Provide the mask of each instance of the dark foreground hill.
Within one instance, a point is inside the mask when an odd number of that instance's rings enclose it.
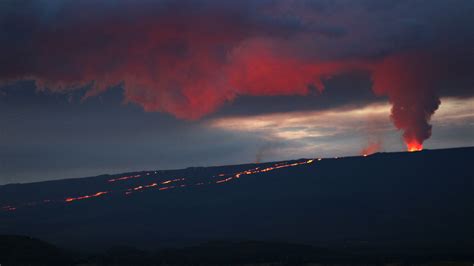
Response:
[[[104,250],[113,246],[131,246],[146,250],[186,247],[214,241],[245,243],[249,241],[262,241],[266,243],[295,243],[353,253],[396,255],[414,255],[418,253],[465,257],[472,256],[474,249],[474,178],[473,169],[474,147],[406,153],[380,153],[365,157],[351,157],[335,159],[306,159],[284,162],[160,171],[149,171],[116,175],[107,175],[89,178],[0,186],[0,234],[26,235],[44,240],[61,247],[82,250]]]
[[[389,254],[385,251],[368,253],[358,249],[331,249],[299,244],[292,244],[277,242],[259,242],[255,241],[235,242],[218,241],[182,248],[167,248],[155,250],[140,250],[132,247],[120,246],[113,247],[105,251],[91,253],[72,251],[58,248],[42,241],[33,238],[17,236],[0,236],[0,261],[4,266],[27,265],[59,265],[63,266],[72,265],[76,266],[83,265],[215,265],[258,265],[262,266],[273,265],[330,265],[334,266],[343,265],[418,265],[422,266],[435,265],[462,265],[471,266],[473,260],[471,256],[464,254],[433,253],[433,250],[418,250],[414,253],[398,254]]]

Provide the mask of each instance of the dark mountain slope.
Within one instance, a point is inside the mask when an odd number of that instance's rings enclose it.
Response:
[[[0,214],[0,233],[21,234],[37,237],[65,247],[76,247],[90,249],[122,245],[150,248],[188,245],[216,240],[237,240],[278,241],[329,246],[398,247],[418,247],[438,249],[467,250],[474,246],[474,186],[472,168],[474,148],[462,148],[409,153],[380,153],[371,156],[316,160],[299,160],[291,162],[187,169],[171,171],[156,171],[29,184],[0,186],[0,204],[4,207]]]
[[[70,265],[73,261],[70,254],[54,246],[37,239],[27,237],[7,235],[0,236],[0,262],[4,265]]]

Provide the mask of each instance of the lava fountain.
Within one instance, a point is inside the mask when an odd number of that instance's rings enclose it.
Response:
[[[418,142],[419,141],[414,140],[406,142],[407,148],[408,151],[411,152],[421,151],[423,148],[423,144]]]

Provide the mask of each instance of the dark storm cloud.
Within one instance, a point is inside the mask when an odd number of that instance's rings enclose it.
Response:
[[[469,0],[441,1],[324,1],[120,1],[44,1],[1,1],[0,6],[0,81],[9,82],[21,79],[33,79],[40,90],[62,94],[74,91],[85,91],[85,97],[93,98],[116,86],[123,88],[123,101],[137,104],[148,112],[164,112],[183,119],[198,119],[211,114],[234,101],[235,111],[223,109],[220,114],[238,112],[239,107],[249,113],[301,108],[306,109],[312,105],[328,107],[336,105],[360,104],[374,96],[366,96],[368,87],[389,100],[393,105],[392,118],[397,128],[403,130],[407,142],[414,141],[421,143],[431,135],[430,117],[439,107],[439,97],[444,95],[464,97],[472,95],[474,58],[473,49],[474,2]],[[351,77],[352,73],[365,73],[367,87],[345,81],[341,84],[333,85],[346,76],[357,82],[357,77]],[[271,100],[269,108],[255,105],[249,97],[259,97],[260,106]],[[345,87],[363,87],[359,93]],[[295,103],[284,104],[284,98]]]
[[[310,88],[310,95],[300,96],[243,96],[224,106],[213,115],[211,117],[242,115],[251,115],[269,113],[289,112],[303,110],[321,110],[344,106],[360,106],[379,101],[386,101],[385,97],[377,97],[372,91],[370,77],[366,72],[352,72],[335,76],[323,81],[325,90],[320,92],[315,88]]]

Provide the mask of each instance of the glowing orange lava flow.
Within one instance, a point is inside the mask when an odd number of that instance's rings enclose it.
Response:
[[[67,202],[71,202],[73,201],[87,199],[97,197],[107,194],[109,192],[98,192],[92,195],[80,196],[81,197],[71,198],[73,197],[69,198],[66,198],[65,201]]]
[[[421,151],[423,149],[423,145],[422,144],[415,140],[414,141],[408,142],[406,143],[407,147],[407,150],[410,152]]]
[[[108,182],[114,182],[124,180],[135,178],[138,178],[142,176],[138,174],[138,175],[129,176],[125,176],[118,178],[113,179],[109,179]]]
[[[140,175],[133,175],[129,176],[124,176],[116,178],[109,179],[109,182],[114,182],[118,181],[125,180],[133,178],[138,178],[142,176]]]
[[[184,183],[189,179],[184,177],[153,182],[148,184],[144,184],[126,189],[110,189],[93,194],[76,197],[68,197],[57,199],[47,199],[36,202],[27,202],[17,206],[8,205],[0,206],[0,211],[14,211],[20,208],[38,206],[39,204],[60,203],[69,203],[75,201],[101,197],[107,194],[117,194],[117,192],[124,193],[126,195],[150,189],[157,189],[158,191],[178,189],[179,188],[224,183],[238,179],[245,176],[268,172],[279,169],[314,163],[313,159],[301,161],[291,163],[285,162],[277,163],[273,165],[265,167],[257,167],[241,171],[228,174],[222,173],[212,176],[214,177],[218,177],[218,180],[213,180],[203,181],[192,184],[188,184]],[[107,180],[108,183],[124,180],[137,178],[151,175],[153,173],[149,173],[118,177],[114,179]],[[157,174],[156,170],[153,174]],[[322,160],[320,157],[318,161]]]
[[[175,178],[177,179],[167,180],[162,182],[158,184],[156,182],[148,185],[141,185],[133,188],[129,188],[125,193],[127,195],[131,194],[134,191],[140,191],[146,189],[155,187],[159,186],[159,184],[164,185],[176,182],[180,182],[185,180],[185,178]],[[175,188],[175,186],[169,186],[167,187],[163,187],[166,189],[159,188],[159,190],[163,190],[168,189]]]
[[[5,206],[4,207],[3,205],[2,210],[9,211],[15,211],[16,209],[17,208],[9,205]]]
[[[278,169],[296,166],[305,164],[309,164],[313,162],[315,160],[311,159],[306,161],[293,163],[289,164],[285,163],[280,163],[276,164],[273,166],[261,169],[258,167],[233,174],[233,175],[224,179],[218,180],[214,182],[217,184],[228,182],[234,179],[238,179],[239,178],[243,175],[248,175],[255,174],[272,171]],[[218,175],[222,177],[222,174]]]

